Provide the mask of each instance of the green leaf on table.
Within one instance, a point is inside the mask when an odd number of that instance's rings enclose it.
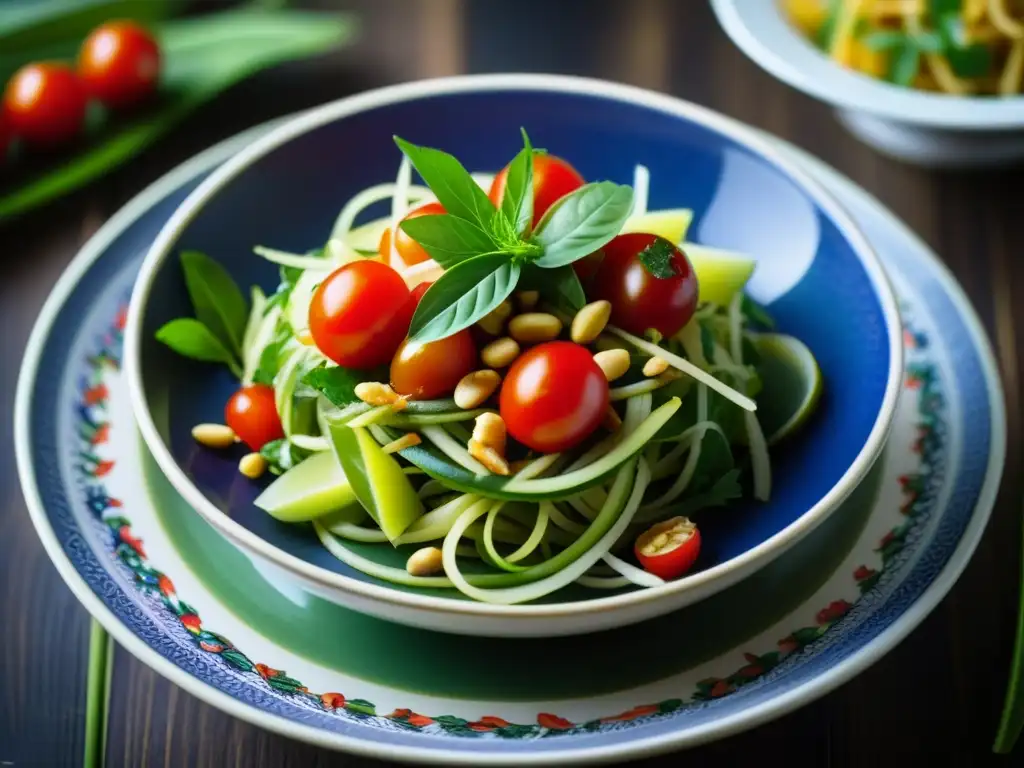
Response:
[[[241,344],[248,316],[247,302],[242,292],[223,266],[201,252],[195,251],[183,251],[180,258],[188,291],[198,320],[206,326],[222,343],[236,355],[241,355]]]
[[[346,39],[356,28],[348,15],[292,11],[264,11],[244,8],[168,21],[154,27],[165,61],[158,95],[150,105],[124,116],[111,115],[94,136],[85,137],[74,148],[38,157],[25,154],[7,167],[0,188],[0,221],[76,188],[112,169],[159,138],[195,109],[235,83],[264,68],[285,61],[322,52]],[[81,40],[75,40],[63,54],[72,58]]]
[[[179,318],[168,322],[155,333],[157,339],[178,353],[189,358],[206,362],[215,362],[227,364],[237,373],[238,365],[235,357],[227,347],[201,322],[193,318]]]
[[[525,129],[521,129],[524,147],[510,163],[500,209],[512,224],[516,234],[524,237],[529,234],[533,217],[533,149]]]
[[[638,255],[639,260],[649,274],[658,279],[667,279],[677,276],[679,273],[673,261],[676,249],[669,241],[662,238],[656,240],[641,251]]]
[[[601,248],[620,232],[632,209],[633,193],[631,187],[606,181],[588,184],[563,197],[544,215],[535,233],[535,239],[544,249],[542,255],[533,262],[539,266],[549,268],[567,265]]]
[[[495,251],[498,247],[493,238],[476,223],[448,214],[420,216],[402,221],[400,225],[405,232],[425,249],[441,266],[447,268],[467,259],[489,252]]]
[[[447,270],[424,294],[414,314],[409,331],[409,338],[422,343],[444,338],[472,325],[492,311],[513,292],[520,276],[521,267],[504,253],[477,256],[462,262]]]
[[[395,136],[394,140],[438,199],[448,214],[474,223],[486,231],[490,231],[496,212],[496,208],[486,194],[457,159],[453,156],[438,149],[418,146]]]

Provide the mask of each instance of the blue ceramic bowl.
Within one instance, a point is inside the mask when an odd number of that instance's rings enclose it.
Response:
[[[893,415],[902,363],[899,317],[894,297],[875,255],[849,218],[819,186],[768,145],[756,142],[733,121],[685,102],[629,87],[573,78],[508,75],[441,79],[374,91],[317,108],[281,126],[225,164],[192,193],[166,225],[147,256],[132,297],[126,330],[125,365],[140,430],[166,475],[191,504],[255,560],[300,580],[303,586],[337,602],[393,620],[454,631],[482,634],[552,635],[588,631],[647,618],[698,600],[756,571],[818,525],[859,482],[879,454]],[[526,126],[534,143],[567,158],[588,178],[630,182],[636,163],[651,169],[650,208],[689,207],[696,213],[689,240],[753,254],[759,262],[749,292],[768,307],[781,331],[801,337],[817,356],[826,383],[821,408],[799,437],[773,452],[773,495],[767,504],[746,503],[701,520],[704,545],[699,572],[660,588],[609,595],[588,591],[559,593],[540,605],[492,606],[461,599],[446,591],[428,594],[400,589],[348,568],[329,555],[309,528],[278,523],[252,504],[260,488],[237,473],[238,456],[201,449],[189,435],[194,423],[223,420],[223,407],[235,384],[227,373],[182,359],[154,340],[154,331],[168,320],[192,314],[176,254],[197,248],[221,262],[241,285],[259,284],[268,292],[277,285],[276,268],[251,253],[254,243],[300,252],[323,244],[341,205],[358,190],[393,178],[400,159],[392,135],[452,151],[473,171],[495,171],[516,152],[519,126]]]

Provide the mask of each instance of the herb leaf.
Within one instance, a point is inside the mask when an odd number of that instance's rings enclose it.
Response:
[[[501,204],[501,211],[513,226],[515,233],[524,237],[528,235],[532,226],[533,212],[533,149],[525,129],[521,129],[524,147],[516,156],[509,165],[504,193]]]
[[[440,150],[415,145],[396,136],[394,140],[416,169],[447,212],[453,216],[475,223],[486,231],[491,224],[496,210],[486,194],[455,157]]]
[[[275,474],[280,474],[290,469],[307,458],[311,452],[294,445],[286,437],[266,443],[260,450],[260,454],[268,461],[271,471]]]
[[[648,272],[657,279],[666,279],[676,277],[679,273],[673,261],[673,257],[676,250],[669,241],[659,238],[646,247],[637,257]]]
[[[292,333],[286,324],[281,324],[278,329],[275,337],[261,352],[257,368],[253,376],[254,383],[264,384],[269,386],[273,386],[273,381],[279,370],[284,357],[282,351],[289,341]]]
[[[497,245],[488,233],[476,224],[464,219],[447,214],[420,216],[404,220],[400,225],[404,231],[418,243],[443,267],[447,268],[467,259],[497,249]]]
[[[863,37],[862,42],[869,48],[876,51],[890,50],[904,44],[908,39],[908,35],[900,30],[885,29],[873,31]]]
[[[991,70],[992,62],[991,53],[985,45],[979,43],[969,44],[963,20],[960,13],[960,3],[940,0],[933,0],[931,7],[941,38],[945,45],[945,54],[955,75],[964,78],[980,77]]]
[[[194,318],[177,318],[166,323],[156,332],[155,337],[176,352],[186,357],[205,362],[214,362],[227,364],[235,375],[241,378],[241,370],[234,355],[203,323]]]
[[[340,408],[361,401],[355,394],[355,387],[364,380],[357,372],[341,367],[319,367],[310,371],[303,377],[302,382],[321,393],[334,405]]]
[[[538,289],[546,301],[563,311],[574,314],[586,304],[586,297],[578,276],[571,265],[566,265],[556,268],[539,270],[541,279],[537,281]]]
[[[897,49],[890,64],[888,75],[888,79],[897,85],[910,86],[919,71],[921,54],[918,48],[911,42],[907,42]]]
[[[241,355],[242,339],[248,317],[247,302],[241,290],[222,266],[204,254],[196,251],[184,251],[180,257],[188,292],[192,301],[197,319],[235,355]]]
[[[544,248],[544,252],[534,263],[541,267],[550,268],[566,265],[602,247],[618,234],[632,209],[633,193],[631,187],[608,182],[588,184],[565,196],[549,210],[539,224],[535,238]]]
[[[411,340],[423,343],[444,338],[472,325],[496,308],[515,288],[520,276],[520,266],[503,253],[483,255],[461,262],[445,272],[424,294],[415,312],[408,335]]]

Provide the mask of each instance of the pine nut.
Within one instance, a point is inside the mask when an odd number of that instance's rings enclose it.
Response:
[[[505,424],[500,415],[492,412],[486,412],[478,416],[475,420],[472,438],[476,442],[493,449],[501,456],[505,454],[506,440],[506,429]]]
[[[468,374],[461,379],[454,390],[454,399],[457,406],[466,410],[475,408],[483,404],[497,389],[501,381],[501,377],[495,370],[480,370]]]
[[[669,537],[667,533],[663,532],[656,535],[649,545],[651,550],[656,551],[665,546],[669,541]]]
[[[492,368],[502,368],[510,365],[520,352],[519,344],[513,339],[509,337],[503,337],[487,344],[481,351],[481,358],[484,363]]]
[[[252,452],[244,456],[239,463],[239,472],[250,479],[256,479],[263,475],[268,466],[267,460],[258,452]]]
[[[520,308],[524,312],[528,312],[534,308],[535,308],[539,301],[540,295],[538,291],[531,291],[520,291],[517,296]]]
[[[629,369],[631,360],[629,352],[624,349],[615,349],[599,352],[594,355],[594,361],[600,367],[608,381],[613,381],[624,375]]]
[[[573,341],[579,344],[588,344],[597,339],[609,321],[612,307],[609,301],[599,300],[586,305],[576,313],[571,325],[570,336]]]
[[[606,430],[613,432],[618,430],[622,425],[622,421],[617,411],[610,404],[602,420],[602,424]]]
[[[490,471],[495,474],[506,476],[510,474],[510,468],[508,462],[492,447],[484,444],[477,440],[471,439],[468,446],[468,451],[470,455],[482,464]]]
[[[644,376],[651,377],[657,376],[665,372],[669,367],[669,363],[665,360],[659,357],[651,357],[645,364],[642,370]]]
[[[394,405],[401,399],[399,397],[389,385],[378,382],[361,382],[355,386],[354,391],[355,395],[362,401],[373,406]]]
[[[442,555],[442,551],[436,547],[424,547],[413,553],[409,558],[406,565],[406,569],[409,574],[415,576],[426,576],[439,573],[443,570]]]
[[[509,301],[505,300],[477,323],[483,330],[492,335],[497,336],[501,334],[504,328],[506,320],[510,317],[513,311],[513,307]]]
[[[550,341],[557,338],[562,329],[562,323],[556,316],[545,313],[524,313],[513,318],[509,323],[509,335],[519,342],[526,343],[534,343]]]
[[[199,443],[207,447],[214,448],[226,448],[232,445],[236,440],[236,436],[233,430],[226,425],[209,423],[203,423],[195,426],[192,430],[192,436]]]
[[[383,446],[382,451],[388,454],[395,453],[420,444],[422,441],[421,437],[416,433],[410,432],[398,438]]]

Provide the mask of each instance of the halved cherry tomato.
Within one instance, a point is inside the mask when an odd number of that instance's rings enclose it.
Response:
[[[71,139],[81,131],[86,113],[87,97],[86,90],[81,80],[71,68],[58,62],[40,62],[26,65],[17,71],[8,82],[4,95],[3,104],[6,119],[12,132],[30,143],[40,145],[54,145]]]
[[[453,335],[427,343],[416,342],[406,339],[397,350],[391,363],[390,376],[391,386],[397,393],[417,399],[433,399],[452,394],[457,384],[464,376],[473,371],[477,361],[477,349],[467,328]]]
[[[680,577],[692,567],[698,556],[701,544],[701,537],[696,525],[684,517],[674,517],[653,526],[637,538],[634,549],[636,557],[645,570],[665,580],[670,580]]]
[[[388,363],[405,336],[415,308],[404,280],[394,269],[377,261],[362,260],[346,264],[325,278],[314,293],[309,310],[309,330],[317,347],[330,359],[342,366],[359,369],[370,368]]]
[[[597,298],[608,300],[612,306],[611,322],[636,335],[643,335],[647,329],[655,329],[666,337],[674,335],[691,319],[698,302],[698,281],[692,266],[682,250],[660,236],[642,233],[629,233],[617,236],[602,248],[603,257],[594,277],[592,287],[593,295]],[[671,277],[655,278],[641,260],[641,254],[652,253],[657,249],[669,257],[669,262],[675,274]]]
[[[609,406],[609,387],[605,376],[585,347],[566,341],[551,341],[529,349],[514,361],[503,382],[500,394],[500,413],[510,435],[533,450],[545,453],[562,451],[582,443],[600,424]]]
[[[401,227],[400,222],[395,236],[395,248],[408,267],[432,258],[421,245],[409,236]],[[401,221],[405,221],[425,215],[438,215],[446,213],[442,205],[436,202],[431,202],[414,209],[407,214]],[[379,246],[379,252],[385,263],[390,263],[390,253],[392,233],[390,229],[386,229],[382,234]]]
[[[533,186],[534,190],[533,211],[533,223],[535,227],[545,212],[560,198],[584,185],[585,181],[581,174],[565,160],[548,154],[535,154],[533,160]],[[507,181],[508,165],[495,176],[489,191],[491,201],[500,208]]]
[[[110,107],[122,107],[138,102],[155,91],[161,67],[161,55],[159,47],[153,35],[137,23],[126,20],[116,20],[100,25],[90,33],[80,48],[77,64],[78,73],[91,94]]]
[[[275,403],[274,391],[271,387],[261,384],[255,384],[240,389],[230,398],[225,408],[225,421],[238,437],[254,451],[259,451],[266,443],[285,437]]]

